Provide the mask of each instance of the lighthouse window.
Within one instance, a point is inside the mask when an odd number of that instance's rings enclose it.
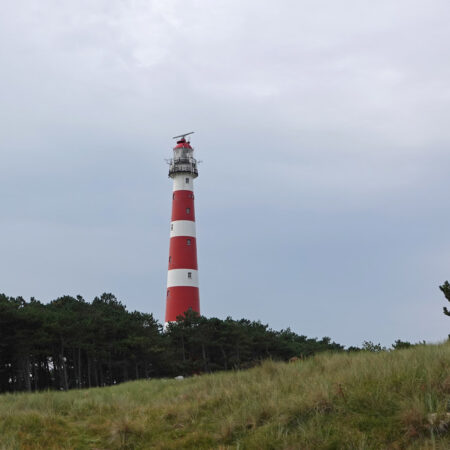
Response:
[[[171,256],[169,256],[169,264],[171,261]]]
[[[173,192],[173,199],[175,199],[175,194]]]
[[[190,214],[190,208],[186,208],[186,214]]]
[[[189,178],[187,178],[185,179],[187,184],[189,184]]]
[[[171,224],[171,231],[173,231],[173,224]]]
[[[191,245],[191,239],[187,239],[187,245]]]
[[[189,279],[193,278],[192,277],[192,273],[191,272],[187,272],[189,273],[187,274]]]
[[[167,290],[167,296],[171,295],[170,294],[170,290]]]

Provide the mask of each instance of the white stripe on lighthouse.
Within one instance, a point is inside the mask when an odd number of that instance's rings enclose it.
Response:
[[[191,237],[196,237],[196,233],[195,222],[191,221],[183,220],[179,220],[171,222],[171,226],[170,237],[186,236]]]
[[[182,190],[187,190],[194,191],[194,179],[188,174],[177,174],[173,179],[173,191]]]
[[[181,286],[198,287],[198,271],[194,269],[173,269],[168,271],[167,286],[168,288]]]

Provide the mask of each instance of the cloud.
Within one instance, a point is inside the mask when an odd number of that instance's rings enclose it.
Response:
[[[285,1],[274,3],[263,1],[80,1],[75,4],[46,0],[37,3],[24,0],[4,5],[0,19],[0,51],[4,58],[0,75],[0,141],[2,157],[0,168],[1,236],[1,289],[11,295],[33,295],[46,300],[67,293],[93,296],[103,291],[115,291],[130,307],[153,312],[162,319],[170,207],[170,187],[163,158],[170,156],[171,135],[193,130],[197,157],[203,160],[196,185],[202,306],[209,315],[245,316],[311,334],[327,334],[354,345],[367,338],[388,342],[393,338],[438,339],[447,333],[445,318],[438,318],[441,304],[437,284],[448,278],[447,202],[450,131],[446,123],[450,112],[448,3],[444,1]]]

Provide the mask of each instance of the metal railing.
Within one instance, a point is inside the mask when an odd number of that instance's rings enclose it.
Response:
[[[197,165],[197,161],[193,158],[177,158],[169,161],[169,176],[175,173],[189,173],[193,174],[198,175]]]

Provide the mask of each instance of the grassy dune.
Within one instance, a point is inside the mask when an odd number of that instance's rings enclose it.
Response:
[[[111,387],[78,391],[7,395],[0,396],[0,449],[67,448],[81,449],[198,448],[280,449],[353,448],[357,449],[450,448],[450,426],[445,430],[444,419],[450,406],[450,343],[438,345],[429,345],[386,353],[322,354],[303,362],[287,364],[267,361],[259,367],[247,371],[209,375],[182,380],[157,380],[133,382]],[[436,413],[434,425],[429,423],[431,413]]]

